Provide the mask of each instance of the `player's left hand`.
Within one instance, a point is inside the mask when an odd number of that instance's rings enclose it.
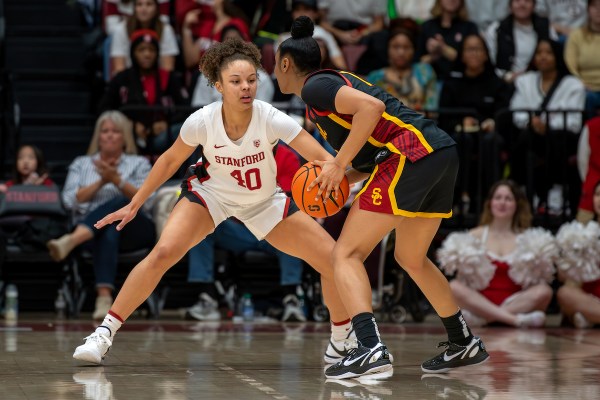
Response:
[[[103,218],[95,223],[94,226],[96,229],[100,229],[117,221],[121,221],[116,228],[117,231],[121,231],[125,225],[133,219],[137,214],[139,207],[135,207],[131,202],[129,204],[114,212],[107,215]]]
[[[324,203],[328,200],[332,192],[334,192],[334,199],[337,199],[339,194],[339,185],[345,175],[345,169],[336,163],[335,159],[324,161],[315,160],[313,163],[321,168],[321,172],[317,178],[310,184],[307,190],[310,191],[316,184],[319,187],[316,198],[317,200],[324,192]]]

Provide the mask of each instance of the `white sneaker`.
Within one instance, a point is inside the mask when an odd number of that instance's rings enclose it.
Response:
[[[306,317],[300,301],[296,295],[292,294],[288,294],[288,295],[284,297],[283,302],[285,308],[282,316],[281,321],[286,322],[306,322]]]
[[[517,314],[517,327],[531,327],[536,328],[543,327],[545,323],[546,318],[546,314],[541,311],[535,311],[521,314]]]
[[[73,358],[81,361],[85,361],[100,365],[105,356],[108,352],[112,344],[111,340],[106,336],[95,332],[85,338],[85,342],[82,346],[77,347],[73,355]]]
[[[95,309],[92,315],[93,320],[103,320],[110,310],[112,306],[113,302],[113,298],[110,296],[97,296],[95,304]]]
[[[201,293],[199,297],[199,301],[195,305],[191,307],[186,310],[186,317],[201,321],[218,321],[222,318],[218,309],[218,302],[206,293]]]
[[[340,361],[348,355],[348,351],[353,348],[357,346],[356,342],[357,338],[353,327],[351,327],[345,340],[335,341],[331,336],[328,346],[324,355],[324,360],[326,364],[334,364]]]
[[[590,327],[591,325],[590,323],[581,312],[576,312],[573,316],[573,322],[576,328],[581,329],[585,329]]]

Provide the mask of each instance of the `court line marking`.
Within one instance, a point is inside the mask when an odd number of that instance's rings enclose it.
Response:
[[[215,363],[214,365],[219,369],[228,373],[232,375],[237,379],[250,386],[262,392],[266,395],[270,396],[278,400],[291,400],[289,397],[279,392],[273,388],[268,386],[257,380],[223,363]]]

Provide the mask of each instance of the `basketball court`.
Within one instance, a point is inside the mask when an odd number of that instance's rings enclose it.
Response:
[[[363,399],[598,399],[600,395],[600,330],[579,330],[556,327],[557,323],[549,322],[550,328],[523,330],[497,327],[476,329],[483,339],[492,358],[484,364],[443,375],[422,375],[419,364],[425,359],[436,354],[435,344],[446,339],[441,324],[430,314],[424,323],[380,324],[380,331],[395,359],[393,376],[384,381],[368,380],[325,381],[322,358],[329,336],[329,325],[314,323],[276,323],[188,322],[166,317],[157,322],[134,318],[121,328],[104,366],[91,366],[77,362],[71,358],[74,349],[95,326],[90,320],[60,321],[22,316],[16,326],[0,325],[0,400],[76,399],[107,400],[158,399],[163,400],[204,399],[296,399],[300,400]]]

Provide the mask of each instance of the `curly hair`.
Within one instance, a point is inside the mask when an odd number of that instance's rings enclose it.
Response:
[[[231,38],[223,42],[217,43],[209,48],[204,54],[200,62],[199,68],[201,72],[207,79],[212,87],[221,77],[221,71],[233,61],[242,60],[248,61],[258,69],[262,67],[260,62],[261,58],[260,52],[254,44],[243,41],[237,38]]]

